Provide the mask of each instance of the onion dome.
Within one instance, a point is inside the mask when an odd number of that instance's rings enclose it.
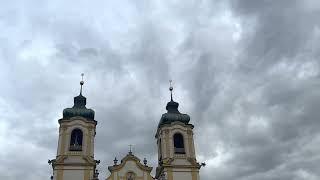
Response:
[[[171,86],[171,82],[172,82],[170,79],[170,86],[169,90],[171,91],[171,101],[167,103],[166,109],[167,111],[167,113],[164,113],[161,118],[158,127],[165,124],[170,124],[173,122],[181,122],[185,124],[188,124],[190,120],[190,116],[186,114],[180,113],[178,109],[179,105],[180,104],[174,101],[173,100],[172,95],[173,87]]]
[[[74,97],[74,106],[71,108],[67,108],[63,110],[63,119],[69,119],[73,117],[79,116],[85,118],[89,120],[94,120],[94,118],[95,112],[91,109],[86,108],[86,96],[85,98],[82,94],[82,87],[84,83],[83,79],[82,80],[80,83],[81,87],[79,96]],[[82,73],[82,78],[83,78],[83,74]]]

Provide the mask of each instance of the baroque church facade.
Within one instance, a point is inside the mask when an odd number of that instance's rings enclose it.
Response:
[[[153,168],[148,166],[146,159],[142,161],[132,153],[131,148],[129,152],[120,162],[115,158],[113,165],[108,166],[110,175],[101,179],[110,180],[151,180],[155,179],[160,180],[200,180],[199,173],[200,168],[206,164],[197,162],[193,136],[193,125],[189,123],[191,116],[179,112],[178,108],[179,104],[172,99],[172,86],[170,86],[171,95],[171,99],[167,104],[166,108],[167,112],[163,114],[155,131],[156,144],[158,148],[158,165],[156,168],[156,173],[154,177],[150,174]],[[56,158],[48,161],[51,166],[53,171],[52,180],[98,180],[98,176],[97,165],[101,162],[94,159],[94,148],[97,122],[94,118],[95,114],[94,110],[86,108],[86,98],[82,94],[82,87],[84,83],[82,79],[80,83],[81,87],[79,96],[74,97],[74,107],[63,109],[63,116],[59,121],[59,134],[57,152]]]

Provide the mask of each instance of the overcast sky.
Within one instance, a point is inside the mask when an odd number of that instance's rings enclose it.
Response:
[[[153,0],[125,1],[121,0],[71,1],[3,0],[0,4],[0,90],[0,179],[13,180],[48,180],[52,172],[46,160],[55,158],[58,138],[58,119],[62,117],[62,109],[73,106],[73,97],[79,94],[80,73],[85,73],[84,94],[87,98],[87,107],[95,110],[98,123],[95,148],[95,158],[100,160],[100,179],[105,179],[108,174],[107,165],[112,165],[112,160],[116,155],[120,160],[127,153],[129,144],[134,144],[134,153],[142,160],[145,156],[155,168],[157,159],[155,134],[158,122],[170,97],[168,89],[169,79],[174,79],[174,100],[180,103],[179,111],[191,115],[191,123],[195,125],[195,142],[198,161],[208,163],[200,172],[201,180],[320,180],[320,0]]]

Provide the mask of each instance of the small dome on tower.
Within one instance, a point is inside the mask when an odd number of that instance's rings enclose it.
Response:
[[[180,113],[178,109],[179,103],[173,101],[169,101],[171,102],[168,102],[166,107],[167,111],[167,113],[164,113],[161,118],[158,126],[160,127],[162,125],[166,124],[170,124],[177,121],[181,122],[185,124],[188,124],[190,120],[190,116],[187,114]]]
[[[188,124],[190,120],[190,116],[189,115],[180,113],[178,109],[179,105],[180,104],[174,101],[173,100],[172,95],[173,87],[171,86],[171,82],[172,82],[170,79],[170,87],[169,89],[171,93],[171,100],[168,102],[166,107],[167,113],[164,113],[161,118],[158,127],[165,124],[170,124],[177,121],[181,122],[185,124]]]
[[[80,116],[85,118],[89,120],[94,120],[94,118],[95,112],[91,109],[87,109],[86,106],[86,96],[85,98],[82,94],[82,87],[84,83],[83,78],[82,81],[80,83],[81,86],[80,93],[78,96],[74,97],[74,106],[71,108],[67,108],[63,110],[63,119],[69,119],[76,116]],[[83,74],[82,75],[83,77]]]

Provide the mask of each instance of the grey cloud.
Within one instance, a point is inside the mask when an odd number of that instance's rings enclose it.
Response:
[[[0,91],[0,112],[9,112],[0,116],[0,130],[3,123],[7,132],[13,131],[12,136],[0,133],[0,140],[5,139],[16,146],[0,146],[1,154],[0,178],[13,179],[44,179],[50,177],[50,168],[46,163],[48,158],[54,158],[57,144],[58,126],[57,121],[61,116],[63,108],[72,106],[73,99],[79,92],[79,74],[85,72],[84,94],[87,98],[87,107],[95,109],[98,122],[96,141],[96,158],[102,160],[100,167],[102,180],[107,174],[106,166],[111,164],[114,157],[122,158],[127,152],[129,144],[134,144],[135,152],[140,158],[146,157],[155,168],[157,157],[154,135],[161,113],[165,112],[165,105],[169,99],[168,80],[172,78],[175,86],[174,97],[180,104],[180,110],[191,115],[191,121],[195,126],[195,141],[199,161],[207,161],[208,166],[201,170],[201,178],[225,180],[234,179],[249,180],[262,179],[306,179],[311,180],[319,178],[319,126],[318,115],[319,95],[317,91],[319,78],[319,4],[315,1],[220,1],[135,2],[120,1],[108,4],[88,2],[82,2],[77,5],[66,2],[43,2],[35,9],[33,1],[22,7],[16,2],[4,4],[6,11],[0,12],[1,41],[0,46],[0,79],[3,85]],[[21,151],[21,145],[26,149],[23,155],[15,155]],[[40,154],[36,160],[33,155]]]

